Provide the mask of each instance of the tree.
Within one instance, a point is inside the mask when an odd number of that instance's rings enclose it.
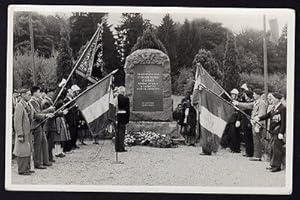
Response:
[[[143,32],[148,25],[149,27],[149,24],[144,22],[142,15],[143,14],[137,13],[122,13],[122,20],[121,25],[120,25],[116,27],[116,31],[118,32],[118,36],[119,44],[122,45],[123,53],[122,57],[125,58],[131,53],[131,50],[137,41],[138,37],[142,36]],[[123,61],[124,63],[124,58]]]
[[[34,41],[34,48],[36,52],[37,52],[39,56],[49,57],[52,55],[53,49],[54,37],[53,32],[51,33],[48,32],[47,21],[46,17],[36,13],[32,13],[32,18]],[[23,54],[27,53],[29,51],[30,47],[29,24],[29,16],[30,12],[16,12],[14,15],[14,32],[13,36],[14,48],[14,52],[19,52]]]
[[[224,72],[223,81],[223,86],[226,91],[229,91],[239,86],[240,84],[240,70],[238,65],[237,54],[235,38],[233,34],[234,33],[228,32],[227,37],[226,47],[224,56],[223,67]]]
[[[89,13],[82,12],[78,13],[73,13],[73,14],[70,18],[70,25],[71,29],[70,36],[70,46],[72,49],[75,59],[80,55],[79,52],[82,46],[86,44],[86,42],[90,40],[97,29],[98,25],[98,23],[102,23],[102,19],[105,15],[105,13]]]
[[[139,49],[149,49],[147,48],[153,49],[157,49],[167,54],[167,50],[166,49],[159,39],[157,39],[156,35],[149,29],[145,31],[142,36],[139,37],[136,44],[133,47],[131,51],[131,53]]]
[[[162,20],[162,21],[161,25],[157,28],[157,36],[159,40],[163,43],[168,53],[169,59],[170,57],[171,67],[171,71],[172,69],[172,65],[175,61],[176,55],[176,46],[177,36],[175,24],[169,14],[166,14]]]
[[[188,20],[186,18],[184,22],[179,31],[178,43],[177,50],[178,50],[177,59],[178,68],[190,67],[191,63],[191,62],[187,61],[190,56],[190,52],[188,51],[191,45],[189,42],[190,38],[189,39],[190,29],[190,24]]]
[[[216,80],[221,86],[222,84],[222,74],[219,68],[219,66],[215,59],[213,57],[210,51],[207,51],[203,49],[200,49],[196,55],[193,61],[193,65],[194,69],[193,71],[196,71],[196,67],[198,63],[199,64]]]
[[[73,64],[72,53],[72,49],[70,48],[69,41],[69,33],[67,29],[64,29],[64,27],[61,27],[61,37],[59,49],[59,53],[57,57],[57,80],[59,83],[62,79],[63,78],[67,78],[72,70]]]

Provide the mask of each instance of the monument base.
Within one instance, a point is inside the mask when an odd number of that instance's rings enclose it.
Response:
[[[127,126],[127,130],[128,132],[132,132],[151,131],[161,135],[170,135],[171,137],[175,137],[177,138],[179,134],[177,126],[177,122],[173,121],[171,122],[167,122],[149,121],[130,121]]]

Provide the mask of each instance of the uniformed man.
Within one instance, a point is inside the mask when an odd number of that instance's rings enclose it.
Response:
[[[273,101],[274,107],[271,111],[264,115],[255,117],[254,121],[260,121],[268,119],[271,119],[270,124],[270,131],[272,135],[271,142],[271,158],[270,167],[266,169],[268,169],[272,172],[277,172],[281,170],[281,165],[284,155],[284,151],[283,147],[284,143],[283,138],[284,140],[284,135],[286,131],[286,110],[285,106],[281,104],[282,95],[278,93],[273,93],[274,98]]]
[[[14,128],[16,136],[13,154],[17,157],[18,170],[18,174],[21,175],[29,175],[35,172],[31,170],[30,162],[32,161],[30,159],[32,150],[31,147],[31,123],[32,117],[31,110],[28,104],[28,102],[30,98],[30,91],[27,89],[22,89],[21,91],[20,89],[21,97],[20,101],[16,104],[14,116]]]
[[[126,125],[129,121],[130,113],[130,109],[129,98],[125,96],[125,87],[121,86],[118,90],[119,94],[118,95],[118,100],[117,123],[117,130],[115,140],[115,148],[116,152],[125,152],[125,144],[124,146],[125,133]]]
[[[234,101],[233,104],[243,109],[252,109],[251,115],[251,119],[265,115],[267,107],[265,102],[262,98],[263,91],[258,88],[253,90],[253,92],[254,102],[246,103],[245,103]],[[263,126],[265,126],[265,124],[263,121],[259,123],[261,124],[253,123],[252,126],[253,138],[254,150],[253,157],[248,160],[252,161],[261,161],[263,145],[262,144],[263,132],[264,134]]]
[[[34,150],[34,167],[37,169],[46,169],[46,166],[52,166],[52,165],[49,161],[48,143],[47,140],[43,126],[41,123],[44,119],[48,118],[52,118],[55,116],[52,112],[54,108],[55,107],[51,107],[47,110],[42,111],[41,104],[40,92],[40,88],[38,86],[34,86],[31,88],[31,92],[32,96],[29,102],[29,104],[33,112],[33,120],[31,125],[32,131],[32,133],[34,137],[34,142],[33,146]]]

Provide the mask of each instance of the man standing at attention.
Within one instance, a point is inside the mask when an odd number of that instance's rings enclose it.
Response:
[[[37,169],[46,169],[46,166],[51,166],[53,165],[49,162],[48,145],[47,139],[44,131],[43,126],[41,123],[45,118],[53,118],[55,114],[48,112],[50,113],[43,112],[41,108],[40,88],[38,86],[34,86],[31,88],[31,92],[32,96],[29,102],[30,105],[33,112],[33,120],[31,125],[32,129],[32,133],[34,137],[34,145],[33,143],[34,151],[34,156],[33,154],[34,162],[34,167]],[[55,108],[51,106],[51,107],[48,108],[54,110]]]
[[[30,108],[28,104],[28,102],[30,99],[30,91],[26,89],[22,89],[21,91],[20,89],[21,97],[20,101],[16,104],[14,116],[14,127],[16,136],[14,150],[14,154],[17,158],[18,170],[18,174],[21,175],[29,175],[35,171],[30,170],[30,166],[31,146],[31,117],[32,117]]]
[[[130,113],[130,109],[129,98],[125,96],[125,87],[121,86],[120,88],[119,86],[118,104],[117,121],[117,128],[115,144],[115,148],[116,152],[126,152],[124,144],[125,135],[126,125],[129,121]]]
[[[281,170],[281,165],[284,155],[284,151],[283,147],[284,143],[283,138],[284,140],[284,135],[286,131],[286,109],[284,105],[282,105],[281,101],[282,95],[278,93],[274,93],[273,96],[274,96],[273,100],[274,108],[269,112],[265,115],[258,117],[255,118],[254,121],[260,121],[268,119],[271,119],[270,124],[270,131],[272,135],[271,142],[271,158],[270,167],[266,169],[268,169],[272,172],[277,172]]]

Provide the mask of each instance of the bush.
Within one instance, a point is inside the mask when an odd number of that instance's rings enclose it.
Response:
[[[21,55],[23,54],[18,54],[14,56],[13,61],[13,88],[16,89],[23,88],[21,87],[29,88],[33,85],[32,68],[32,60],[31,55],[27,54]],[[37,85],[41,86],[50,87],[54,87],[56,83],[56,70],[57,66],[56,61],[56,57],[54,56],[55,57],[46,58],[35,55],[35,66],[37,82]]]
[[[193,69],[183,68],[180,71],[180,73],[177,80],[174,82],[176,82],[175,85],[177,86],[173,92],[175,94],[180,95],[184,95],[188,92],[192,91],[194,83],[193,78],[194,80],[194,76],[192,70]]]
[[[286,94],[286,74],[278,73],[274,74],[270,74],[269,76],[268,85],[268,90],[271,92],[279,92],[285,94]],[[242,83],[247,83],[248,86],[252,89],[257,87],[262,88],[264,88],[264,79],[263,75],[257,74],[253,74],[241,73],[241,79]]]

